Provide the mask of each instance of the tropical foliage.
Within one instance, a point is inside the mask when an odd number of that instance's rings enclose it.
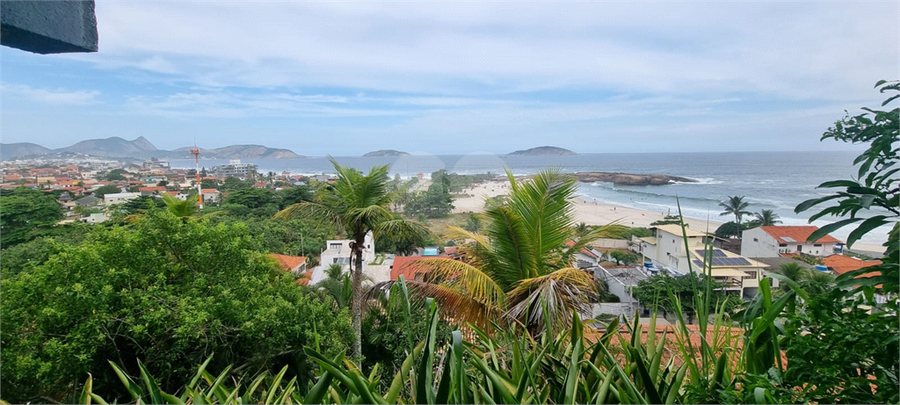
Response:
[[[43,229],[48,228],[64,217],[60,206],[53,197],[40,191],[23,187],[19,187],[10,191],[4,190],[0,197],[0,206],[2,206],[2,216],[0,216],[0,244],[5,247],[14,245],[28,240]]]
[[[115,360],[130,373],[138,374],[133,359],[141,359],[159,376],[163,390],[177,388],[172,384],[192,374],[191,368],[216,352],[210,366],[222,369],[232,363],[243,373],[255,374],[260,370],[290,365],[300,381],[305,381],[310,368],[302,348],[319,340],[323,351],[332,355],[345,351],[352,339],[347,312],[335,312],[315,297],[305,295],[288,275],[262,254],[245,226],[221,224],[214,226],[198,221],[182,221],[166,211],[155,211],[124,227],[100,228],[80,245],[50,245],[46,262],[0,280],[4,296],[0,306],[2,349],[0,353],[4,399],[16,402],[39,401],[65,401],[88,372],[94,373],[94,385],[117,394],[118,378],[106,361]]]
[[[725,210],[719,215],[723,216],[728,215],[733,215],[735,219],[734,223],[740,224],[744,215],[752,215],[753,213],[746,210],[749,206],[749,202],[744,201],[745,196],[729,196],[727,200],[719,203],[719,205]]]
[[[350,271],[352,290],[351,311],[352,325],[356,338],[353,348],[353,356],[357,359],[361,357],[361,323],[363,311],[363,252],[367,249],[374,249],[374,246],[365,246],[366,233],[373,232],[376,239],[382,234],[402,235],[409,238],[418,236],[423,237],[428,234],[428,230],[416,223],[394,217],[389,209],[392,197],[387,188],[388,179],[388,166],[374,166],[366,176],[354,168],[340,166],[334,159],[330,160],[339,177],[334,185],[329,185],[320,189],[314,201],[304,201],[288,206],[277,214],[276,218],[288,219],[293,218],[314,218],[321,222],[331,223],[349,236],[353,241],[351,245],[351,267]]]
[[[556,170],[545,170],[526,182],[520,183],[508,172],[511,194],[500,203],[492,204],[483,215],[482,234],[451,226],[448,237],[462,242],[459,246],[465,262],[446,259],[428,259],[417,261],[415,265],[429,272],[428,282],[408,281],[415,295],[421,297],[433,297],[445,305],[456,320],[486,327],[492,322],[517,321],[540,334],[546,321],[554,325],[569,324],[571,311],[587,312],[596,292],[591,275],[571,267],[574,255],[604,232],[604,228],[593,229],[569,246],[565,243],[572,240],[574,224],[570,200],[576,191],[575,179]],[[389,288],[390,283],[385,283],[381,288]]]

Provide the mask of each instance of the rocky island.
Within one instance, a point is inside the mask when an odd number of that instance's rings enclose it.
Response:
[[[583,172],[575,174],[579,181],[588,183],[597,182],[603,182],[612,183],[618,185],[665,185],[677,182],[696,182],[696,180],[683,177],[673,176],[658,174],[650,174],[646,175],[621,173],[597,172]]]
[[[577,155],[577,153],[567,149],[557,147],[549,146],[542,146],[524,150],[519,150],[508,154],[507,156],[560,156]]]
[[[410,154],[405,152],[389,149],[385,149],[383,150],[379,150],[366,153],[361,157],[397,157],[410,156]]]

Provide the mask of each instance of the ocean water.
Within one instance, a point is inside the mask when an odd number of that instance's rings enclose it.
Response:
[[[719,202],[733,195],[745,196],[745,201],[751,202],[748,211],[757,212],[763,209],[771,209],[778,213],[784,225],[805,225],[814,211],[793,213],[794,206],[805,200],[830,194],[831,190],[815,188],[824,181],[854,178],[857,171],[852,162],[859,152],[841,152],[755,152],[620,154],[582,154],[571,156],[501,156],[484,153],[440,156],[416,153],[412,156],[393,158],[334,157],[340,164],[355,167],[364,171],[377,164],[391,164],[391,175],[398,174],[405,178],[422,173],[427,176],[432,172],[442,169],[457,173],[468,174],[489,172],[502,174],[506,168],[516,175],[532,174],[548,167],[558,167],[567,172],[601,171],[640,174],[665,174],[695,179],[697,183],[681,183],[662,186],[618,186],[608,183],[580,183],[579,195],[585,199],[663,213],[677,213],[676,197],[680,202],[682,211],[686,217],[724,222],[732,217],[720,215]],[[317,174],[334,172],[327,158],[315,158],[243,160],[243,163],[257,163],[260,172],[288,172],[300,174]],[[888,228],[883,226],[864,237],[863,242],[880,244],[886,241]],[[173,160],[169,163],[176,168],[192,168],[193,160]],[[201,160],[201,166],[210,167],[228,162],[221,160]],[[835,237],[845,240],[850,229],[834,232]],[[833,218],[824,218],[813,223],[820,226],[837,220]]]

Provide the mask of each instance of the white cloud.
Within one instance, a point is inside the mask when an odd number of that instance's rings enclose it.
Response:
[[[22,97],[32,101],[49,104],[60,105],[80,105],[93,104],[98,102],[97,97],[101,92],[95,90],[89,91],[69,91],[62,89],[57,89],[53,90],[34,88],[28,85],[5,83],[0,83],[0,90],[7,102],[13,97]]]
[[[158,69],[160,59],[167,62],[164,69],[205,85],[264,87],[291,86],[331,86],[421,93],[466,94],[472,86],[482,91],[578,87],[627,91],[683,93],[745,91],[800,99],[862,97],[875,80],[897,74],[897,3],[818,2],[782,4],[777,3],[667,2],[542,4],[395,2],[390,3],[246,2],[223,1],[182,3],[132,2],[100,2],[97,7],[103,45],[98,64],[107,55],[150,54],[151,58],[130,58],[136,68]]]

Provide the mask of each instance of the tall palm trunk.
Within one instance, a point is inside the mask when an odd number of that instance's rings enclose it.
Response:
[[[363,257],[363,251],[365,244],[365,233],[361,233],[362,236],[357,236],[351,251],[351,260],[355,260],[354,267],[351,271],[352,293],[351,308],[352,326],[355,337],[353,349],[353,356],[355,360],[361,360],[361,328],[362,306],[363,291],[361,285],[363,274],[362,275]]]

